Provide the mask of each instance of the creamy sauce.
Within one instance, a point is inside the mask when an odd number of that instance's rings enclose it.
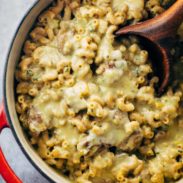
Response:
[[[100,183],[104,182],[115,183],[165,183],[165,180],[175,181],[182,177],[183,160],[183,139],[181,121],[183,119],[181,102],[183,90],[182,86],[174,92],[171,88],[160,97],[156,96],[154,87],[158,79],[154,77],[149,80],[149,74],[153,74],[147,51],[143,50],[137,39],[133,37],[117,40],[113,34],[118,28],[147,18],[151,11],[156,15],[163,10],[158,0],[103,0],[67,1],[58,0],[57,4],[45,12],[38,20],[37,29],[32,29],[31,38],[25,45],[25,53],[17,69],[16,76],[18,80],[16,108],[21,122],[29,133],[30,141],[36,147],[39,154],[48,164],[58,169],[76,183]],[[182,40],[182,24],[178,33]],[[167,133],[162,137],[157,137]],[[152,7],[149,11],[148,7]]]

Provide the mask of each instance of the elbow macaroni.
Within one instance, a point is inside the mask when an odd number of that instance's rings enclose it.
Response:
[[[37,23],[30,34],[29,40],[26,41],[23,50],[24,54],[21,59],[16,71],[15,76],[18,82],[16,88],[16,109],[21,124],[29,133],[30,142],[44,161],[64,174],[71,180],[77,183],[163,183],[167,180],[173,182],[183,177],[183,148],[182,123],[183,119],[182,98],[183,89],[182,85],[173,90],[170,86],[168,91],[158,98],[155,94],[154,85],[158,84],[158,77],[148,78],[152,74],[152,69],[147,51],[143,49],[138,40],[132,37],[116,40],[114,34],[119,25],[125,25],[129,23],[135,23],[143,19],[147,19],[148,15],[155,16],[163,11],[165,5],[170,1],[150,0],[82,0],[56,0],[54,4],[39,16]],[[178,32],[181,42],[183,33],[182,24]]]

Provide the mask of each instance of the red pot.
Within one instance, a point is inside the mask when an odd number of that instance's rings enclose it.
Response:
[[[7,163],[2,151],[0,147],[0,173],[6,182],[11,183],[21,183],[22,181],[17,177],[9,166],[8,163]],[[3,104],[1,104],[0,109],[0,132],[1,132],[3,128],[8,127],[9,127],[4,110],[4,108]]]

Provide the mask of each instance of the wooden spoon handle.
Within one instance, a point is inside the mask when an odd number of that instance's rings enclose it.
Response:
[[[170,37],[174,36],[176,32],[178,27],[181,23],[183,20],[183,0],[177,0],[169,9],[160,15],[154,18],[135,25],[125,27],[116,32],[116,36],[117,35],[131,34],[140,35],[149,39],[152,41],[157,42],[160,40]]]

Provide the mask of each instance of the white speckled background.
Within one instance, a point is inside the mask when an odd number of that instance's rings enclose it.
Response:
[[[1,102],[3,97],[2,90],[3,72],[6,59],[7,52],[16,29],[20,21],[25,13],[31,6],[36,0],[0,0],[0,90],[0,100]],[[21,151],[14,138],[10,129],[5,129],[0,135],[0,145],[10,165],[16,173],[21,179],[24,183],[48,183],[48,182],[29,162]],[[4,183],[4,182],[0,175],[0,183]]]

